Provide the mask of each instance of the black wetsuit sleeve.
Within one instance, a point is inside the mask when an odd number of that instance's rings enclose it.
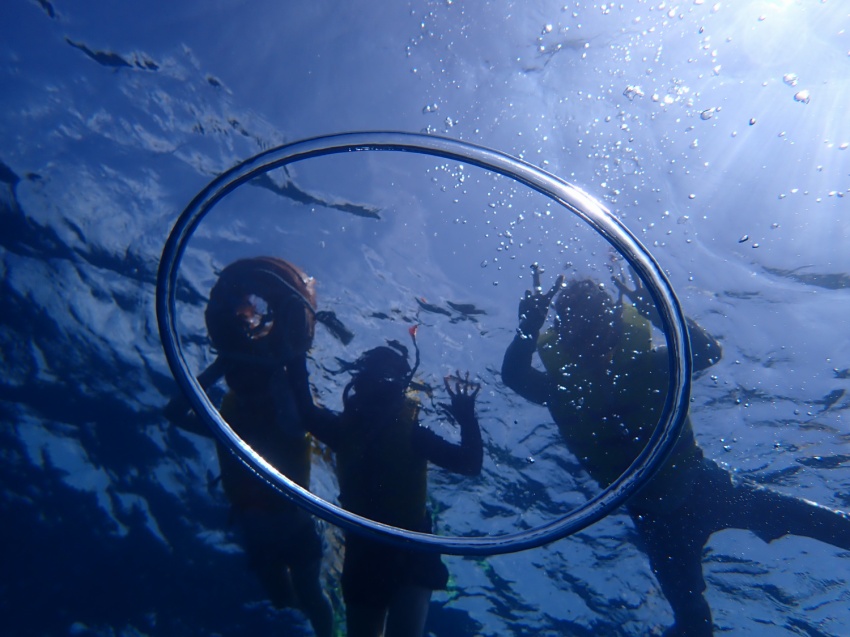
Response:
[[[686,325],[691,345],[693,369],[694,373],[700,372],[717,363],[722,356],[722,348],[717,340],[691,318],[686,317]],[[641,313],[659,330],[664,331],[657,312],[646,314]]]
[[[691,319],[686,319],[692,349],[693,371],[696,372],[702,371],[715,364],[719,361],[722,356],[722,349],[718,341],[713,337],[703,328]]]
[[[454,472],[470,476],[479,475],[483,462],[483,444],[479,424],[473,410],[469,411],[473,413],[455,413],[461,432],[461,441],[459,445],[447,441],[431,430],[421,425],[416,426],[413,432],[413,445],[427,460],[436,465]]]
[[[504,356],[501,370],[502,380],[505,385],[524,398],[536,404],[544,404],[549,400],[551,389],[551,382],[547,373],[532,367],[532,359],[537,347],[537,334],[525,337],[517,334],[507,349]]]
[[[164,415],[170,422],[179,428],[195,434],[211,438],[215,436],[196,414],[188,401],[181,393],[174,396],[164,408]],[[224,373],[224,362],[218,357],[214,362],[199,374],[197,378],[202,387],[206,390],[220,380]]]
[[[306,357],[287,365],[287,369],[289,380],[305,429],[318,440],[332,449],[338,448],[341,427],[341,415],[326,408],[316,405],[313,399],[309,384],[309,378],[306,361]]]

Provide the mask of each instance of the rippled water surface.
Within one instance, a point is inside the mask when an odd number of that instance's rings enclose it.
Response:
[[[163,244],[181,209],[216,175],[263,149],[317,135],[356,130],[396,130],[444,135],[508,152],[576,184],[605,203],[651,251],[667,273],[687,313],[722,341],[724,358],[694,383],[691,415],[705,453],[743,477],[834,508],[850,509],[850,295],[850,8],[841,0],[592,4],[580,2],[330,2],[84,3],[13,0],[0,23],[0,247],[3,309],[0,313],[0,511],[0,615],[7,635],[178,635],[311,634],[296,613],[270,609],[232,534],[212,442],[168,426],[161,410],[176,389],[161,349],[153,304],[156,271]],[[211,360],[202,311],[218,270],[237,257],[271,253],[295,261],[317,279],[320,309],[332,309],[357,336],[346,346],[321,329],[310,358],[320,400],[339,408],[341,363],[420,324],[421,382],[437,390],[423,399],[426,422],[449,438],[456,433],[437,416],[442,375],[469,368],[484,385],[478,406],[485,440],[485,472],[473,480],[431,471],[431,494],[441,534],[506,534],[552,521],[598,492],[561,443],[546,411],[522,401],[500,382],[501,357],[516,328],[516,303],[530,282],[528,266],[606,278],[623,264],[599,237],[555,203],[510,180],[469,165],[413,154],[363,152],[308,160],[269,173],[230,193],[202,224],[185,254],[178,297],[179,326],[190,364],[198,371]],[[449,558],[450,589],[433,597],[429,628],[432,635],[660,635],[673,619],[625,515],[617,513],[576,535],[539,549],[493,558]],[[713,535],[703,561],[717,634],[842,636],[850,622],[850,556],[812,540],[788,537],[767,545],[745,530]],[[333,500],[337,489],[327,457],[316,452],[313,491]],[[338,536],[328,528],[327,586],[336,592]]]

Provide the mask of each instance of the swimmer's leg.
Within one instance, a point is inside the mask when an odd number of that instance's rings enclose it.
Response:
[[[385,608],[380,608],[368,605],[348,602],[346,608],[347,637],[383,637],[384,633],[384,628],[387,612]]]
[[[732,488],[735,505],[734,512],[743,519],[729,520],[729,526],[751,530],[763,540],[769,542],[787,535],[794,535],[812,538],[850,552],[850,515],[804,499],[783,494],[762,486],[744,481],[735,481]]]
[[[305,565],[291,566],[290,571],[293,587],[300,602],[300,607],[309,620],[317,637],[332,637],[334,633],[334,616],[331,604],[321,585],[320,573],[321,569],[321,560],[315,560]]]
[[[424,632],[432,592],[429,588],[413,585],[406,585],[401,587],[392,600],[388,615],[385,637],[420,637]]]
[[[665,633],[665,637],[712,637],[713,625],[710,607],[704,596],[706,586],[702,569],[702,555],[705,537],[688,524],[687,520],[671,519],[660,520],[648,515],[633,515],[632,518],[642,539],[642,547],[645,552],[662,591],[670,605],[674,616],[674,625]]]

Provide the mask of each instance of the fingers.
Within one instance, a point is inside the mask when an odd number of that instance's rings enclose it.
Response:
[[[444,385],[448,393],[453,399],[458,396],[469,397],[475,398],[480,390],[480,384],[470,380],[470,374],[468,371],[464,374],[457,370],[455,375],[449,375],[444,377]],[[454,388],[451,387],[454,382]]]
[[[560,274],[551,288],[546,295],[547,302],[551,302],[554,297],[562,287],[565,279],[564,274]]]

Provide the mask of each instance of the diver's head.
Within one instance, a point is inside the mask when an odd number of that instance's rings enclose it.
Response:
[[[212,290],[205,314],[210,340],[219,353],[232,360],[252,361],[268,365],[280,364],[306,352],[312,344],[315,324],[315,295],[312,280],[299,269],[286,261],[268,256],[236,261],[225,268]]]
[[[622,307],[614,301],[603,286],[589,279],[574,280],[567,284],[554,301],[555,317],[555,328],[561,341],[581,352],[605,354],[616,346],[622,331]]]
[[[413,371],[407,359],[407,353],[398,344],[394,343],[389,346],[383,345],[367,351],[360,355],[351,368],[352,378],[346,388],[346,396],[353,389],[356,394],[361,397],[389,398],[403,396],[413,377]]]

